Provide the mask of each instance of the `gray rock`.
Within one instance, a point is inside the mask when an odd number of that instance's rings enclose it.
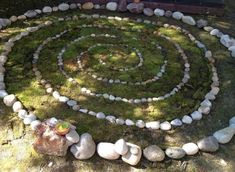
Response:
[[[180,159],[184,157],[186,153],[185,152],[182,148],[176,147],[169,147],[171,148],[167,148],[165,152],[167,156],[173,159]]]
[[[73,3],[69,5],[69,9],[73,10],[76,9],[77,9],[77,5],[74,3]]]
[[[154,10],[154,14],[159,17],[162,16],[164,16],[165,12],[163,9],[159,9],[157,8]]]
[[[0,98],[3,98],[9,94],[4,90],[0,90]]]
[[[102,112],[98,112],[96,115],[97,118],[100,119],[104,119],[105,118],[105,114]]]
[[[72,107],[76,105],[77,105],[77,101],[73,100],[70,100],[66,102],[68,106]]]
[[[25,15],[21,15],[16,18],[19,20],[25,20],[27,17]]]
[[[125,123],[127,126],[131,126],[135,124],[132,120],[128,119],[127,120],[126,118]]]
[[[153,162],[159,161],[163,161],[165,157],[165,154],[163,150],[159,147],[155,145],[151,145],[147,147],[143,150],[143,154],[146,159]]]
[[[196,155],[194,154],[198,153],[199,149],[197,145],[194,143],[187,143],[183,145],[182,148],[186,153],[188,155]]]
[[[174,12],[172,15],[173,18],[177,20],[181,20],[184,15],[182,14],[184,13],[178,12]]]
[[[197,20],[197,27],[199,28],[203,28],[208,25],[208,24],[207,20],[202,19],[198,19],[200,20]]]
[[[142,13],[142,12],[144,8],[144,4],[142,3],[130,3],[127,5],[127,9],[132,13],[138,13],[136,14],[141,13]]]
[[[147,16],[153,16],[154,13],[152,9],[150,8],[144,8],[143,13]]]
[[[160,124],[160,129],[166,131],[171,129],[171,124],[167,121],[164,122]]]
[[[219,149],[219,145],[217,140],[214,136],[211,136],[207,137],[198,141],[197,144],[200,150],[207,152],[214,152],[218,150]]]
[[[59,102],[65,103],[70,100],[69,99],[69,98],[65,96],[60,96],[58,100],[59,100]]]
[[[68,133],[65,135],[66,139],[72,143],[78,143],[79,142],[79,138],[80,138],[77,132],[75,131],[77,130],[71,129],[70,129],[69,133]]]
[[[37,16],[37,12],[33,10],[30,10],[25,13],[24,14],[26,17],[31,18],[32,18]]]
[[[66,11],[71,7],[69,5],[65,3],[62,3],[58,5],[58,9],[61,11]]]
[[[3,99],[4,104],[9,107],[13,105],[16,101],[16,98],[14,94],[10,94],[10,95],[5,96]]]
[[[16,22],[18,20],[17,16],[11,16],[10,18],[11,22]]]
[[[142,151],[140,147],[138,146],[127,142],[127,144],[129,148],[128,150],[129,150],[126,154],[122,156],[122,160],[127,163],[134,166],[135,165],[137,165],[140,160],[142,155]]]
[[[165,13],[165,16],[169,18],[170,17],[172,16],[172,11],[167,10]]]
[[[229,120],[229,123],[230,125],[235,124],[235,116],[233,117]]]
[[[193,26],[197,24],[196,23],[194,19],[190,16],[183,16],[182,19],[183,22],[185,23]]]
[[[80,140],[78,143],[71,146],[70,150],[75,157],[76,158],[82,160],[91,158],[94,154],[96,149],[96,146],[93,140],[91,135],[87,133],[85,133],[81,135]]]
[[[226,144],[226,143],[230,142],[230,141],[234,135],[235,133],[235,129],[231,127],[227,127],[225,128],[215,132],[213,135],[217,140],[218,142],[222,144]]]
[[[202,118],[202,114],[198,111],[194,111],[191,115],[192,119],[195,120],[200,120]]]
[[[208,32],[212,31],[214,28],[210,26],[206,26],[202,28],[204,29],[204,30]]]
[[[23,109],[23,106],[21,102],[17,101],[13,104],[12,108],[14,112],[18,112],[19,110]]]
[[[182,122],[186,124],[191,124],[192,122],[192,118],[190,116],[186,115],[184,115],[182,119]]]
[[[127,11],[127,1],[125,0],[119,0],[118,5],[118,11],[123,12]]]
[[[180,119],[175,119],[171,121],[171,125],[174,126],[182,126],[183,123],[182,122]]]
[[[42,10],[43,13],[51,13],[52,12],[52,8],[48,6],[45,6]]]
[[[119,140],[115,142],[114,147],[114,149],[116,152],[117,153],[120,155],[124,155],[128,152],[128,148],[127,144],[124,139],[119,139]]]
[[[125,122],[123,119],[119,118],[117,120],[116,118],[116,123],[119,125],[123,125]]]
[[[114,144],[113,143],[101,142],[97,145],[97,152],[99,156],[105,159],[112,160],[118,159],[121,156],[115,151],[114,146]]]
[[[146,125],[144,121],[142,120],[137,120],[136,122],[136,126],[140,128],[144,128]]]
[[[108,2],[106,5],[106,9],[112,11],[116,11],[117,10],[118,4],[115,2]]]

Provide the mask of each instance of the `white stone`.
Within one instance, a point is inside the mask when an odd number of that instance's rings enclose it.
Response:
[[[167,121],[164,122],[160,124],[160,129],[166,131],[171,129],[171,124]]]
[[[138,146],[127,142],[128,148],[129,146],[129,151],[127,152],[128,153],[122,156],[122,160],[127,163],[134,166],[135,165],[137,165],[141,158],[142,154],[141,148]],[[133,151],[133,148],[137,149],[137,154],[130,153],[132,152],[130,150],[132,149]]]
[[[119,125],[123,125],[125,122],[123,119],[119,118],[117,120],[116,118],[116,123]]]
[[[200,106],[198,109],[199,112],[203,114],[209,114],[210,112],[210,107],[206,106]]]
[[[43,13],[51,13],[52,12],[52,8],[48,6],[45,6],[42,10]]]
[[[206,99],[202,102],[201,103],[200,105],[202,106],[209,107],[213,106],[212,105],[212,103],[207,99]]]
[[[199,150],[198,146],[194,143],[187,143],[183,145],[182,148],[186,153],[188,155],[193,155],[197,154]]]
[[[144,128],[146,125],[144,121],[142,120],[137,120],[136,122],[136,126],[140,128]]]
[[[116,152],[117,153],[120,155],[125,155],[128,151],[128,147],[124,139],[119,139],[119,140],[115,142],[114,147],[114,149]]]
[[[235,116],[233,117],[229,120],[229,123],[230,125],[235,124]]]
[[[24,14],[25,16],[29,18],[33,18],[33,17],[37,16],[37,12],[33,10],[30,10],[25,13]]]
[[[14,112],[17,112],[23,108],[23,106],[21,102],[17,101],[13,104],[12,108]]]
[[[186,115],[184,117],[183,115],[182,122],[186,124],[191,124],[192,122],[192,118],[190,116]]]
[[[127,126],[131,126],[135,124],[132,120],[128,119],[127,120],[126,118],[125,123]]]
[[[58,100],[59,100],[59,102],[65,103],[70,99],[68,97],[64,96],[60,96]]]
[[[30,126],[32,130],[36,130],[37,128],[41,123],[41,121],[37,120],[35,120],[31,122]]]
[[[100,119],[104,119],[105,118],[105,114],[102,112],[98,112],[96,115],[97,118]]]
[[[24,109],[22,109],[18,111],[18,117],[22,119],[26,118],[28,114],[28,112]]]
[[[62,3],[58,5],[58,9],[61,11],[67,11],[69,9],[69,5],[65,3]]]
[[[182,19],[183,22],[185,23],[193,26],[197,24],[196,23],[194,19],[190,16],[183,16]]]
[[[52,94],[55,99],[59,99],[60,97],[60,95],[58,91],[54,91]]]
[[[23,123],[26,125],[30,125],[34,120],[34,119],[26,117],[26,118],[23,119]]]
[[[111,115],[107,115],[109,116],[106,116],[106,118],[109,122],[114,123],[115,123],[116,119],[116,117]]]
[[[105,159],[112,160],[118,159],[120,156],[117,152],[116,153],[114,149],[114,145],[113,143],[101,142],[97,145],[97,152],[99,156]]]
[[[82,160],[83,160],[91,158],[94,154],[96,149],[96,146],[93,140],[91,135],[87,133],[85,133],[81,135],[80,140],[77,144],[73,144],[70,149],[70,150],[75,157],[76,158]]]
[[[16,101],[16,98],[14,94],[10,94],[10,95],[5,96],[3,99],[4,104],[9,107],[13,105]]]
[[[217,95],[219,93],[220,89],[217,87],[212,87],[211,91],[210,92],[215,95]]]
[[[216,36],[220,31],[217,29],[213,29],[210,33],[212,36]]]
[[[151,129],[159,129],[160,127],[160,122],[158,121],[150,121],[152,122],[147,122],[146,124],[146,128]]]
[[[164,16],[165,12],[163,9],[158,9],[157,7],[154,11],[154,14],[157,16]]]
[[[184,13],[178,12],[174,12],[172,15],[173,18],[177,20],[181,20],[184,15],[182,14]]]
[[[202,114],[198,111],[194,111],[191,115],[192,119],[195,120],[201,120],[202,116]]]
[[[207,58],[211,58],[212,56],[212,52],[209,50],[208,49],[205,53],[205,57]]]
[[[170,124],[173,126],[182,126],[183,123],[182,122],[180,119],[176,119],[172,120]]]
[[[228,143],[232,138],[234,136],[235,132],[235,128],[229,127],[227,127],[225,128],[215,132],[213,135],[217,140],[219,143],[224,144]]]
[[[77,101],[73,100],[70,100],[66,102],[68,106],[72,107],[76,105],[77,105]]]
[[[115,2],[108,2],[106,5],[106,9],[112,11],[116,11],[117,9],[118,4]]]
[[[0,98],[3,98],[9,94],[4,90],[0,90]]]
[[[73,143],[78,143],[79,142],[79,138],[80,138],[77,132],[75,131],[77,130],[71,129],[70,128],[69,134],[68,132],[65,136],[67,140]]]

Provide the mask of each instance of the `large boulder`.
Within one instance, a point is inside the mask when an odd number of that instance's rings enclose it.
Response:
[[[105,159],[112,160],[118,159],[121,156],[115,151],[114,146],[114,144],[113,143],[101,142],[97,145],[97,152],[99,156]]]
[[[235,133],[235,129],[231,127],[227,127],[225,128],[215,132],[213,135],[217,140],[219,143],[224,144],[228,143],[232,138],[233,137]]]
[[[138,13],[136,14],[141,13],[142,13],[144,8],[144,4],[142,3],[131,3],[127,5],[127,9],[132,13]]]
[[[71,7],[69,5],[65,3],[62,3],[58,5],[58,9],[61,11],[66,11]]]
[[[115,2],[108,2],[106,5],[106,9],[112,11],[116,11],[117,10],[118,4]]]
[[[146,159],[153,162],[159,161],[163,161],[165,157],[165,154],[163,150],[159,147],[155,145],[151,145],[147,147],[143,150],[143,154]]]
[[[197,24],[196,23],[194,19],[192,18],[194,17],[188,16],[183,16],[182,19],[183,22],[185,23],[193,26]]]
[[[94,141],[93,140],[91,135],[87,133],[85,133],[81,135],[80,140],[77,144],[73,144],[70,149],[70,150],[75,157],[76,158],[82,160],[91,158],[94,154],[96,149],[96,146]]]
[[[131,165],[137,165],[140,160],[142,155],[142,151],[140,147],[131,143],[127,143],[128,147],[128,152],[124,155],[122,156],[122,160],[127,163]]]

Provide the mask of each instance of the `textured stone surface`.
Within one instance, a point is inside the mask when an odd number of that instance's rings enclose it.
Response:
[[[215,137],[211,136],[210,136],[208,137],[207,137],[198,141],[197,144],[200,150],[207,152],[214,152],[218,150],[219,149],[219,145],[217,139]]]
[[[186,153],[185,152],[182,148],[176,147],[169,147],[171,148],[167,148],[165,152],[167,156],[173,159],[180,159],[184,157]]]
[[[143,153],[144,157],[150,161],[154,162],[159,161],[163,161],[165,157],[165,154],[163,150],[159,147],[155,145],[151,145],[147,147],[143,150]]]

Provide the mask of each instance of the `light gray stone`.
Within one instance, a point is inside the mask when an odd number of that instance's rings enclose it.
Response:
[[[105,118],[105,114],[102,112],[98,112],[96,115],[97,118],[100,119],[104,119]]]
[[[182,19],[183,22],[185,23],[193,26],[197,24],[196,23],[194,19],[192,18],[194,17],[188,16],[183,16]]]
[[[185,152],[182,148],[176,147],[169,147],[171,148],[167,148],[165,152],[167,156],[173,159],[180,159],[184,157],[186,153]]]
[[[183,145],[182,148],[186,153],[188,155],[193,155],[197,154],[199,150],[198,146],[194,143],[187,143]]]
[[[183,13],[176,11],[178,12],[174,12],[172,15],[173,18],[177,20],[181,20],[184,15],[183,14]]]
[[[144,121],[142,120],[137,120],[136,122],[136,126],[140,128],[144,128],[146,125]]]
[[[33,10],[30,10],[25,13],[24,14],[26,17],[31,18],[32,18],[37,16],[37,12]]]
[[[166,131],[171,129],[171,124],[167,121],[164,122],[160,124],[160,129]]]
[[[14,112],[17,112],[23,108],[23,106],[21,102],[17,101],[13,104],[12,108]]]
[[[180,119],[175,119],[171,121],[171,125],[174,126],[182,126],[183,123],[182,122]]]
[[[118,4],[115,2],[108,2],[106,5],[106,9],[112,11],[116,11],[117,10]]]
[[[198,141],[197,144],[200,150],[207,152],[214,152],[218,150],[219,149],[219,145],[217,140],[214,136],[211,136],[207,137]]]
[[[81,135],[80,140],[77,144],[73,144],[70,149],[70,150],[75,157],[76,158],[82,160],[88,159],[92,157],[94,155],[96,148],[95,142],[93,140],[91,135],[87,133],[85,133]]]
[[[112,160],[118,159],[120,156],[114,149],[114,145],[113,143],[101,142],[97,145],[97,152],[99,156],[105,159]]]
[[[229,120],[229,123],[230,125],[235,124],[235,116],[233,117]]]
[[[48,6],[45,6],[42,10],[43,13],[51,13],[52,12],[52,8]]]
[[[191,124],[193,120],[192,119],[190,116],[186,115],[184,115],[182,119],[182,122],[186,124]]]
[[[14,94],[10,94],[10,95],[5,96],[3,99],[4,104],[9,107],[13,105],[16,101],[16,98]]]
[[[130,3],[127,5],[127,9],[132,13],[138,13],[136,14],[141,13],[142,13],[142,12],[144,8],[144,4],[142,3]]]
[[[147,16],[153,16],[154,13],[152,9],[150,8],[144,8],[143,13]]]
[[[231,127],[227,127],[225,128],[215,132],[213,135],[217,140],[218,142],[222,144],[226,144],[226,143],[230,142],[230,141],[234,135],[235,133],[235,129]]]
[[[80,139],[78,132],[77,134],[76,130],[72,129],[70,129],[69,133],[68,133],[65,135],[66,139],[72,143],[78,143],[79,141],[79,137]]]
[[[135,124],[132,120],[128,119],[127,120],[126,118],[125,123],[127,126],[131,126]]]
[[[151,129],[159,129],[160,127],[160,122],[158,121],[150,121],[152,122],[147,122],[146,124],[146,128]]]
[[[159,147],[155,145],[151,145],[147,147],[143,150],[143,154],[146,159],[153,162],[159,161],[163,161],[165,158],[165,154],[163,150]]]
[[[195,120],[201,120],[202,116],[202,114],[198,111],[194,111],[191,115],[192,119]]]
[[[66,11],[71,7],[66,3],[62,3],[58,5],[58,9],[61,11]],[[76,4],[75,3],[75,5],[76,5]]]
[[[165,12],[163,9],[159,9],[157,8],[154,10],[154,14],[159,17],[162,16],[164,16]]]
[[[124,155],[128,152],[128,148],[127,144],[124,139],[119,139],[119,140],[115,142],[114,149],[116,152],[117,153],[120,155]]]
[[[9,94],[4,90],[0,90],[0,98],[3,98]]]
[[[142,155],[142,151],[140,147],[134,144],[130,143],[127,142],[127,144],[129,148],[128,150],[129,150],[126,154],[122,156],[122,160],[127,163],[131,165],[133,165],[133,166],[138,164],[140,160]]]

